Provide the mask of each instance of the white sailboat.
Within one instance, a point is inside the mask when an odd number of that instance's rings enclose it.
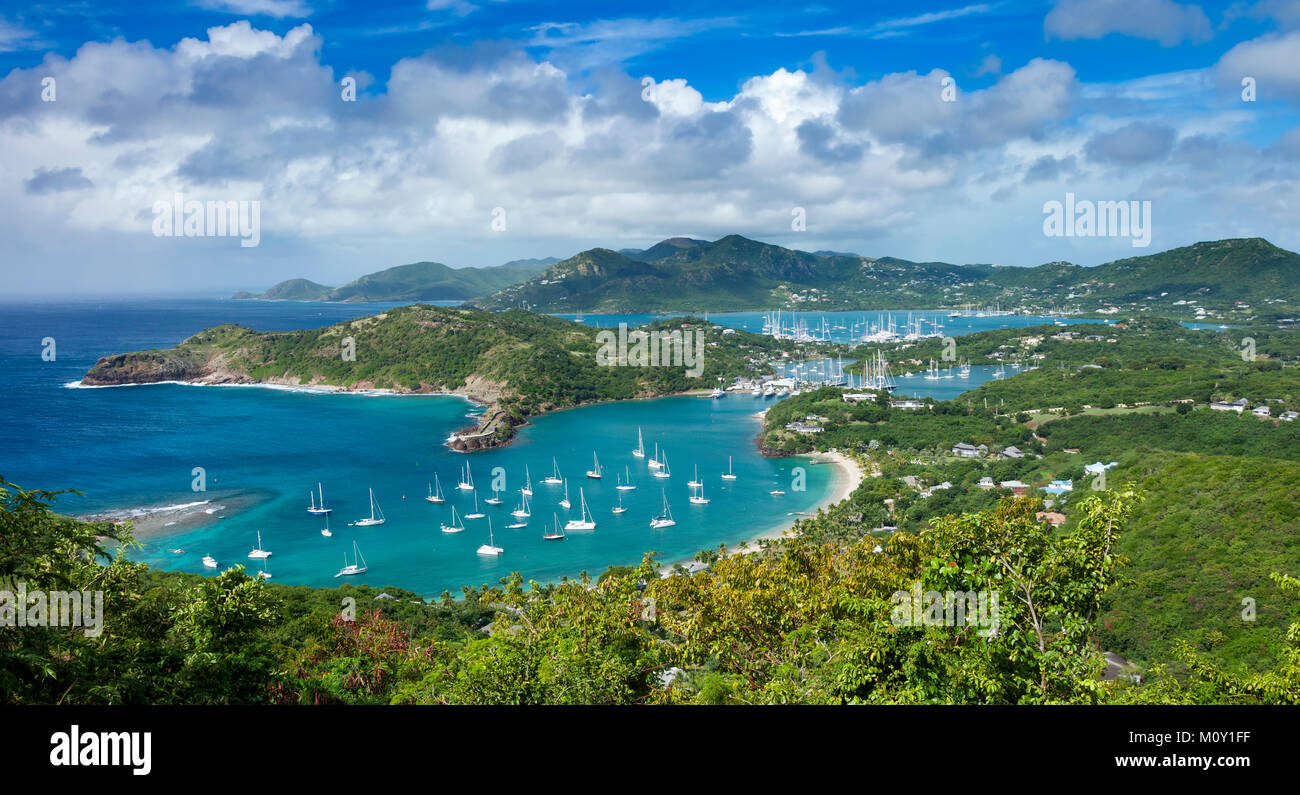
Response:
[[[663,497],[663,512],[650,520],[650,527],[654,529],[658,529],[675,526],[676,522],[672,517],[665,490]]]
[[[309,514],[326,514],[330,513],[332,509],[325,507],[323,496],[323,488],[318,481],[318,488],[320,491],[320,501],[318,506],[316,502],[315,495],[309,491],[311,502],[307,510]]]
[[[374,497],[373,488],[369,489],[370,499],[370,517],[355,521],[352,525],[359,526],[372,526],[384,524],[386,520],[380,507]]]
[[[639,458],[645,458],[645,453],[641,427],[638,425],[638,440],[637,447],[632,452],[632,456]]]
[[[272,574],[269,570],[269,561],[265,561],[264,564],[265,568],[260,568],[256,575],[258,580],[267,580],[272,578]]]
[[[621,492],[616,496],[618,496],[617,505],[612,509],[612,513],[616,514],[621,514],[627,511],[628,509],[622,505]]]
[[[476,490],[474,493],[474,499],[475,505],[473,513],[468,513],[465,515],[465,519],[477,519],[484,518],[485,514],[479,511]]]
[[[557,515],[553,514],[553,525],[551,529],[544,529],[543,540],[563,540],[565,537],[564,529],[559,524]]]
[[[489,520],[489,542],[480,546],[477,550],[477,554],[482,555],[500,556],[504,551],[504,549],[495,545],[490,519]]]
[[[435,483],[430,485],[429,494],[426,498],[426,501],[436,504],[441,504],[445,502],[445,497],[442,492],[437,474],[435,472]]]
[[[596,454],[593,450],[593,469],[586,472],[586,477],[593,479],[600,479],[604,476]]]
[[[702,486],[702,482],[699,480],[698,473],[698,465],[695,465],[693,479],[687,482],[688,487],[694,488]]]
[[[262,542],[259,529],[257,533],[257,546],[249,553],[248,557],[254,559],[265,559],[270,557],[272,553],[262,548]]]
[[[465,530],[463,523],[458,520],[455,508],[453,505],[452,510],[451,524],[441,523],[440,528],[443,533],[458,533]]]
[[[631,483],[630,474],[630,468],[625,467],[626,481],[621,481],[616,485],[616,489],[620,491],[626,491],[635,490],[636,486]]]
[[[663,479],[670,477],[670,472],[666,460],[666,452],[664,452],[661,461],[659,461],[659,467],[653,473],[654,477]]]
[[[329,528],[328,515],[325,518],[325,523],[324,527],[320,531],[322,536],[327,537],[332,537],[332,533]]]
[[[468,462],[467,461],[462,479],[456,487],[460,490],[473,490],[474,488],[472,476]]]
[[[571,506],[571,503],[569,499],[567,485],[567,480],[564,481],[565,492],[565,496],[558,504],[568,510]]]
[[[531,517],[529,497],[527,493],[521,491],[521,501],[519,507],[512,511],[511,515],[517,518],[526,518]]]
[[[703,490],[703,485],[701,482],[696,489],[692,489],[692,493],[689,499],[690,503],[699,505],[708,504],[711,499],[704,497]]]
[[[543,483],[549,485],[559,485],[563,482],[557,460],[553,456],[553,473],[542,480]]]
[[[583,489],[580,488],[581,519],[570,519],[563,528],[566,530],[593,530],[596,526],[594,519],[590,514]]]
[[[490,498],[485,498],[484,503],[492,505],[498,505],[503,504],[503,501],[499,498],[498,494],[499,494],[498,490],[494,486],[493,492],[493,496]]]
[[[732,458],[733,457],[729,456],[729,462],[728,471],[721,475],[722,479],[727,480],[734,480],[738,477],[733,473],[732,468]]]
[[[216,559],[209,555],[205,555],[202,561],[203,567],[214,569],[218,567],[218,563]]]
[[[531,497],[533,492],[530,475],[528,468],[526,464],[525,471],[525,484],[521,490],[524,495]]]
[[[658,442],[655,445],[655,451],[653,457],[648,462],[648,466],[652,469],[658,469],[662,467],[662,463],[659,460],[659,453]]]
[[[369,568],[360,552],[355,539],[353,545],[354,559],[352,563],[348,563],[346,552],[344,558],[345,566],[334,576],[336,577],[356,575],[365,573]]]

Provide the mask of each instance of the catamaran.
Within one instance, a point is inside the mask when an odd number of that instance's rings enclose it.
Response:
[[[665,490],[663,497],[663,512],[650,520],[650,527],[654,529],[659,529],[674,526],[676,523],[672,517]]]
[[[262,549],[262,541],[260,535],[260,530],[257,533],[257,546],[249,553],[248,557],[254,559],[262,559],[269,558],[273,554],[269,551]]]
[[[591,530],[595,529],[596,525],[594,518],[590,516],[588,506],[585,500],[585,492],[580,488],[581,519],[570,519],[565,526],[564,530]]]
[[[521,491],[524,495],[532,497],[533,493],[529,471],[526,464],[525,471],[525,477],[526,481]]]
[[[621,492],[617,495],[618,497],[617,505],[612,509],[612,513],[616,514],[620,514],[625,512],[628,509],[622,505]]]
[[[468,462],[467,461],[462,480],[458,483],[457,488],[460,490],[473,490],[474,488],[472,476]]]
[[[504,549],[495,545],[490,520],[489,518],[489,542],[480,546],[477,550],[477,554],[482,555],[487,555],[500,556],[504,551]]]
[[[603,475],[596,453],[593,450],[593,469],[586,472],[586,477],[593,479],[601,479]]]
[[[562,540],[566,537],[563,529],[558,522],[558,517],[553,513],[553,525],[551,529],[544,529],[543,540]]]
[[[425,500],[431,503],[440,504],[445,503],[445,498],[441,489],[439,479],[435,472],[435,482],[430,486],[429,493]]]
[[[511,515],[517,518],[527,518],[531,516],[528,493],[521,491],[521,501],[518,508],[511,512]]]
[[[695,465],[694,474],[693,479],[687,482],[688,487],[694,488],[702,486],[702,482],[699,480],[698,473],[698,465]]]
[[[318,481],[318,488],[320,491],[320,502],[317,506],[315,496],[309,489],[309,495],[311,503],[306,511],[311,514],[326,514],[330,513],[332,509],[325,507],[323,496],[323,488]]]
[[[698,485],[698,494],[696,489],[692,489],[692,493],[688,501],[692,504],[708,504],[711,500],[703,496],[703,485],[702,483]]]
[[[328,517],[327,515],[325,518],[325,523],[324,527],[320,531],[322,536],[327,537],[332,537],[332,533],[329,528]]]
[[[558,504],[568,510],[571,506],[571,503],[569,499],[567,485],[567,480],[564,481],[565,492],[565,496]]]
[[[498,491],[494,486],[493,491],[493,496],[490,498],[485,498],[484,503],[492,505],[499,505],[504,503],[498,496]]]
[[[638,440],[637,447],[632,452],[633,457],[644,458],[645,456],[645,452],[641,427],[638,425]]]
[[[477,519],[484,518],[485,514],[479,511],[477,497],[477,493],[475,490],[474,495],[475,506],[473,513],[468,513],[465,515],[465,519]]]
[[[553,473],[549,476],[543,479],[542,483],[549,485],[559,485],[563,482],[557,460],[553,456]]]
[[[662,456],[662,460],[659,461],[659,467],[653,472],[653,476],[657,478],[666,478],[670,477],[670,472],[666,460],[666,452],[664,452]]]
[[[626,467],[625,466],[626,482],[620,481],[616,486],[616,490],[623,491],[633,490],[637,487],[631,483],[630,474],[630,468]]]
[[[210,568],[214,569],[218,567],[218,561],[208,554],[202,559],[202,563],[205,568]]]
[[[444,523],[440,524],[440,528],[443,533],[458,533],[464,531],[465,528],[462,522],[458,520],[455,508],[453,505],[452,510],[451,524],[449,525]]]
[[[357,526],[372,526],[384,524],[386,520],[381,509],[374,497],[373,488],[369,489],[370,499],[370,516],[357,521],[351,524]]]
[[[352,563],[348,563],[347,555],[345,554],[344,558],[345,566],[334,576],[337,577],[364,574],[369,568],[360,552],[355,539],[353,543],[354,559]]]
[[[734,480],[738,477],[733,473],[732,468],[732,458],[733,457],[729,456],[729,462],[728,471],[721,475],[722,479],[727,480]]]

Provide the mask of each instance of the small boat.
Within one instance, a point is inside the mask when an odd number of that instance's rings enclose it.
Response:
[[[533,497],[533,491],[529,471],[526,464],[525,471],[525,484],[521,491],[525,496]]]
[[[729,456],[729,462],[728,471],[721,475],[722,479],[727,480],[734,480],[738,477],[733,473],[732,468],[732,458],[733,457]]]
[[[694,488],[702,486],[702,482],[699,480],[698,473],[698,465],[696,465],[694,470],[694,474],[693,479],[687,482],[688,487]]]
[[[489,542],[478,547],[477,554],[483,555],[500,556],[504,551],[504,549],[495,545],[490,520],[489,518]]]
[[[353,543],[354,559],[352,563],[348,563],[346,552],[344,558],[345,566],[334,576],[336,577],[356,575],[365,573],[368,569],[363,557],[360,552],[355,539]]]
[[[632,456],[640,458],[645,458],[645,453],[641,427],[638,425],[638,440],[637,447],[632,452]]]
[[[370,526],[381,525],[385,523],[386,519],[373,494],[373,488],[369,489],[370,497],[370,517],[355,521],[352,525],[359,526]]]
[[[489,498],[485,498],[484,503],[492,505],[500,505],[504,502],[499,498],[497,489],[493,488],[493,497]]]
[[[208,554],[202,558],[202,563],[205,568],[209,568],[214,569],[218,567],[218,561]]]
[[[621,491],[618,495],[618,499],[617,504],[612,510],[612,514],[621,514],[627,511],[627,508],[622,505],[621,496]]]
[[[329,528],[328,517],[327,515],[325,518],[325,523],[324,527],[320,531],[321,535],[325,537],[332,537],[332,533]]]
[[[709,498],[704,497],[703,492],[703,484],[699,484],[698,488],[698,494],[696,489],[693,489],[688,501],[692,504],[704,505],[710,502]]]
[[[264,569],[259,569],[256,576],[260,580],[268,580],[272,578],[272,574],[269,570],[269,561],[266,561]]]
[[[666,462],[666,451],[663,455],[662,459],[659,463],[659,467],[653,474],[654,477],[663,479],[670,477],[670,471]]]
[[[751,391],[751,395],[755,397],[761,397],[763,393],[761,388],[755,385]]]
[[[457,489],[462,490],[473,490],[474,488],[472,480],[472,476],[468,462],[467,461],[462,479],[457,485]]]
[[[558,517],[553,514],[553,528],[544,530],[543,540],[562,540],[566,537],[563,529],[558,522]]]
[[[527,493],[521,491],[521,499],[519,507],[512,511],[511,515],[517,518],[527,518],[531,516],[530,508],[530,504]]]
[[[668,501],[664,491],[663,502],[663,512],[650,520],[650,527],[654,529],[658,529],[675,526],[676,522],[672,517]]]
[[[542,483],[549,485],[559,485],[563,482],[557,460],[553,456],[553,473],[542,480]]]
[[[435,482],[430,487],[429,494],[426,498],[426,501],[436,504],[441,504],[445,502],[445,497],[441,489],[437,475],[435,472]]]
[[[616,485],[616,489],[620,491],[636,490],[636,486],[631,483],[630,474],[630,468],[625,467],[626,481],[619,481],[618,485]]]
[[[770,495],[777,496],[784,496],[786,492],[779,489],[769,491]]]
[[[452,510],[451,524],[449,525],[444,523],[440,524],[440,528],[443,533],[458,533],[464,531],[465,528],[462,523],[458,520],[455,508],[453,505]]]
[[[565,489],[565,496],[558,504],[568,510],[571,506],[571,503],[569,499],[567,487],[567,479],[564,483]]]
[[[505,529],[521,529],[527,527],[527,522],[519,521],[507,525]]]
[[[719,387],[715,387],[712,391],[710,397],[713,399],[719,399],[725,396],[725,391]]]
[[[185,553],[185,550],[180,548],[174,548],[168,550],[169,553],[177,555],[181,555]]]
[[[479,511],[476,490],[474,493],[474,499],[475,503],[474,512],[465,514],[465,519],[477,519],[484,518],[485,514]]]
[[[257,533],[257,538],[258,542],[256,547],[249,553],[248,557],[254,559],[265,559],[270,557],[272,553],[269,551],[262,549],[262,543],[260,535],[260,530]]]
[[[566,531],[571,530],[594,530],[596,526],[594,518],[590,516],[588,506],[585,500],[585,492],[580,488],[581,519],[569,519],[564,528]]]
[[[318,488],[320,491],[320,502],[318,506],[316,503],[315,494],[309,490],[309,496],[311,501],[309,506],[307,512],[311,514],[326,514],[330,513],[332,509],[325,507],[323,496],[323,488],[318,481]]]
[[[593,469],[586,472],[586,477],[593,479],[600,479],[604,476],[595,452],[593,452]]]

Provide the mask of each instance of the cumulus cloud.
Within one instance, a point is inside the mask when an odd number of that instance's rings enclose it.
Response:
[[[1214,74],[1221,86],[1228,91],[1241,91],[1241,81],[1247,77],[1255,78],[1257,95],[1261,99],[1280,98],[1300,100],[1300,30],[1284,34],[1269,34],[1237,44],[1225,53],[1214,68]]]
[[[1156,41],[1163,46],[1171,46],[1186,41],[1198,42],[1208,40],[1212,34],[1210,22],[1201,8],[1195,5],[1183,5],[1171,0],[1059,0],[1044,18],[1044,30],[1048,36],[1063,40],[1084,39],[1100,39],[1113,33]]]
[[[43,194],[79,190],[93,187],[93,183],[82,174],[81,167],[67,167],[54,169],[38,168],[32,177],[24,181],[25,190],[31,194]]]
[[[1176,132],[1173,128],[1161,124],[1142,122],[1133,122],[1118,129],[1095,134],[1087,143],[1085,149],[1089,159],[1104,164],[1128,166],[1137,165],[1162,159],[1168,156],[1173,148]]]

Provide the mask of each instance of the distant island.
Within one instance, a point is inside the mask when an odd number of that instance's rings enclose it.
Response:
[[[262,293],[239,291],[232,296],[236,299],[347,302],[380,302],[465,300],[490,294],[511,285],[520,283],[557,261],[553,256],[548,258],[516,260],[498,266],[483,268],[453,268],[441,263],[426,261],[397,266],[363,276],[340,287],[329,287],[304,278],[295,278],[278,283]]]

